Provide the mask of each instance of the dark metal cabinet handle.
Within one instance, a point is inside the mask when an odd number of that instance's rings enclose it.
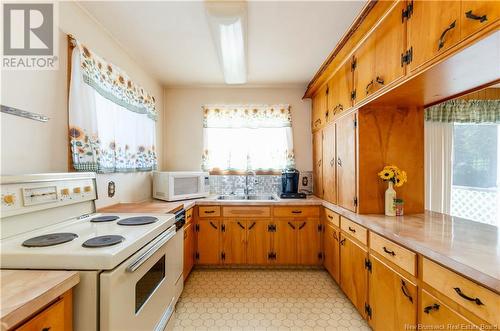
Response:
[[[330,164],[330,165],[332,168],[335,164],[335,159],[333,159],[335,158],[331,159]]]
[[[432,310],[436,310],[435,311],[439,310],[440,306],[440,305],[435,303],[435,304],[428,306],[427,305],[424,309],[424,313],[429,314]]]
[[[335,232],[333,232],[333,237],[337,242],[338,240],[337,233]]]
[[[210,221],[209,223],[214,229],[218,229],[217,226]]]
[[[328,109],[325,113],[325,117],[328,118],[329,117],[329,113]]]
[[[339,157],[337,160],[337,162],[338,166],[342,167],[342,161]]]
[[[468,19],[477,20],[481,23],[487,21],[487,15],[485,15],[479,16],[472,13],[472,10],[469,10],[469,11],[465,13],[465,15]]]
[[[256,222],[253,222],[249,227],[248,229],[251,230],[256,224]]]
[[[321,124],[321,119],[317,119],[314,123],[315,127],[316,126]]]
[[[354,233],[357,231],[353,228],[349,227],[348,227],[348,230]]]
[[[292,223],[288,222],[288,224],[291,228],[295,230],[296,229],[294,225]]]
[[[346,239],[345,238],[340,241],[340,245],[345,245]]]
[[[328,218],[332,220],[333,220],[333,216],[331,215],[327,215]]]
[[[404,280],[401,280],[401,285],[402,283],[401,290],[405,296],[409,299],[410,302],[413,303],[413,299],[408,290],[406,284]]]
[[[299,227],[299,231],[300,230],[305,227],[306,223],[307,222],[303,222]]]
[[[318,163],[318,167],[321,167],[322,161],[323,160],[319,160]]]
[[[378,76],[376,78],[376,82],[381,85],[384,85],[384,79],[382,77]]]
[[[295,214],[300,214],[303,212],[300,210],[293,210],[292,213]]]
[[[245,229],[245,227],[239,222],[236,223],[240,226],[241,229]]]
[[[372,79],[367,85],[365,89],[366,94],[368,95],[370,92],[371,88],[373,85],[374,81]]]
[[[388,249],[384,246],[383,248],[384,252],[390,255],[395,256],[396,254],[395,252]]]
[[[484,305],[480,299],[476,297],[477,298],[473,298],[468,296],[463,293],[459,287],[455,287],[454,289],[459,296],[469,301],[475,302],[478,305]]]
[[[215,210],[208,210],[203,212],[206,214],[211,214],[215,212]]]
[[[443,46],[444,48],[445,41],[445,37],[448,32],[456,27],[456,20],[450,24],[443,32],[440,37],[438,46],[438,50],[440,50]]]

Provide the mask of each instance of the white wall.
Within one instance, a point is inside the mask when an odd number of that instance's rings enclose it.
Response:
[[[149,91],[157,99],[157,109],[160,113],[157,128],[157,149],[160,153],[159,160],[161,168],[163,105],[163,88],[160,82],[142,69],[140,64],[136,63],[104,29],[74,2],[59,2],[59,71],[1,71],[1,103],[10,106],[46,115],[51,119],[46,123],[38,122],[1,113],[1,175],[13,174],[55,172],[66,172],[68,168],[67,101],[67,43],[66,34],[71,34],[106,59],[125,70],[129,76]],[[98,175],[98,189],[99,197],[98,206],[103,206],[119,202],[140,201],[151,197],[151,186],[150,173]],[[108,198],[106,192],[108,180],[115,181],[117,190],[114,198]]]
[[[311,109],[310,100],[301,100],[305,89],[301,87],[293,88],[245,88],[241,87],[227,88],[166,88],[164,95],[165,105],[164,112],[164,140],[165,144],[163,164],[165,170],[200,170],[203,146],[202,105],[207,104],[270,104],[283,103],[291,105],[294,140],[294,149],[296,157],[296,166],[299,170],[306,171],[312,170],[312,147],[310,123],[310,115]]]

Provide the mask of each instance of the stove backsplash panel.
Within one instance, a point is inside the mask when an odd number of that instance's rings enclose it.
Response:
[[[242,175],[212,175],[209,180],[210,186],[210,194],[223,195],[235,194],[240,195],[244,194],[246,176]],[[257,175],[255,176],[248,176],[249,195],[274,194],[281,194],[281,175]]]

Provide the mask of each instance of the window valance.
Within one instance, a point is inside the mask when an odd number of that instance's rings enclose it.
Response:
[[[117,172],[151,171],[157,168],[157,159],[155,147],[156,131],[156,122],[155,99],[142,88],[136,84],[119,68],[105,61],[75,39],[71,60],[71,75],[69,101],[69,135],[73,168],[78,171]]]
[[[291,127],[291,114],[289,105],[211,105],[203,107],[204,120],[203,123],[205,128],[262,128]]]
[[[430,107],[425,110],[425,120],[434,122],[457,123],[500,123],[500,100],[463,100],[457,99],[444,102],[440,104]]]

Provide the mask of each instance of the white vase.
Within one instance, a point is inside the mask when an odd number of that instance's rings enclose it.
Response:
[[[394,204],[394,200],[396,197],[396,192],[393,187],[393,185],[394,185],[392,181],[388,181],[388,187],[386,191],[385,192],[385,215],[390,216],[396,216],[396,212]]]

